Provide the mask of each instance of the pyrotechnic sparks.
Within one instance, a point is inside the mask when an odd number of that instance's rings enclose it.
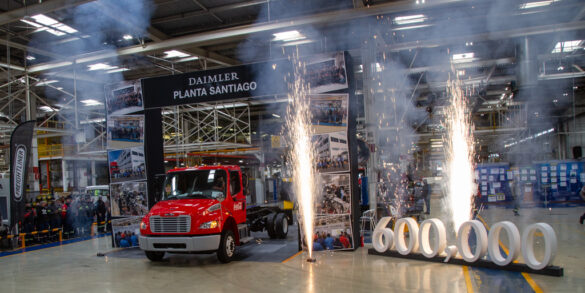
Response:
[[[304,237],[309,253],[309,258],[312,258],[314,218],[314,199],[316,192],[315,187],[316,171],[314,165],[314,149],[311,142],[312,131],[311,126],[311,116],[309,104],[308,87],[303,78],[304,66],[297,58],[293,58],[294,70],[294,82],[289,86],[291,87],[288,95],[288,104],[286,122],[287,129],[286,129],[288,140],[292,146],[289,154],[293,175],[294,192],[297,198],[302,221],[302,226]]]
[[[474,169],[473,165],[474,149],[473,128],[468,110],[467,99],[462,89],[460,81],[457,78],[453,81],[449,81],[448,93],[451,99],[451,104],[446,110],[446,118],[444,125],[447,131],[443,139],[447,146],[446,150],[447,170],[448,181],[446,201],[446,206],[453,222],[455,234],[463,223],[471,218],[472,202],[472,198],[476,193],[477,189],[473,179]]]

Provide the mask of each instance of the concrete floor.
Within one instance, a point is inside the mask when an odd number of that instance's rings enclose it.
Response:
[[[483,217],[490,225],[500,220],[506,219],[514,221],[522,232],[525,225],[536,222],[546,222],[552,225],[556,231],[559,242],[558,253],[554,264],[565,268],[565,277],[551,277],[532,274],[527,276],[517,273],[368,255],[366,249],[361,248],[354,252],[320,252],[316,254],[317,262],[313,264],[305,262],[307,256],[303,253],[283,261],[250,261],[245,259],[226,264],[220,264],[214,255],[172,255],[160,263],[151,263],[139,252],[124,254],[111,252],[105,257],[97,257],[95,253],[111,251],[109,238],[94,239],[72,244],[13,255],[0,258],[0,292],[158,292],[162,291],[187,292],[203,290],[209,292],[420,292],[585,292],[585,257],[582,252],[585,245],[585,225],[578,224],[578,219],[585,207],[542,209],[522,209],[520,217],[514,217],[511,209],[491,208],[481,213]]]

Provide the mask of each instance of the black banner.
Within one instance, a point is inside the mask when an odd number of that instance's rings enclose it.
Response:
[[[292,64],[287,59],[269,62],[245,65],[166,76],[142,79],[142,89],[145,108],[157,108],[167,106],[226,100],[240,98],[265,96],[286,93],[288,88],[285,80],[291,73]]]
[[[11,141],[10,145],[11,149],[10,162],[10,201],[11,215],[10,224],[13,225],[17,223],[23,219],[25,202],[25,194],[28,175],[28,166],[30,162],[31,146],[32,145],[33,133],[36,121],[33,120],[22,123],[15,128],[11,136]]]

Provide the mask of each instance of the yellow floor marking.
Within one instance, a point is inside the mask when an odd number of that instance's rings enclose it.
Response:
[[[542,293],[543,291],[537,283],[532,279],[528,273],[521,272],[522,276],[523,276],[534,291],[536,293]]]
[[[468,293],[474,293],[472,283],[468,266],[462,266],[464,273],[465,280],[466,284],[467,290]]]
[[[291,260],[302,253],[302,251],[300,251],[290,257],[282,261],[281,263],[285,263]]]
[[[528,273],[522,272],[521,274],[534,291],[536,293],[542,293],[543,291],[540,287],[531,277]],[[502,248],[505,252],[507,254],[509,253],[507,247],[500,241],[499,243]],[[479,215],[478,216],[478,217],[483,223],[489,231],[489,227],[483,218]],[[516,261],[515,259],[514,263],[518,263],[517,259]]]

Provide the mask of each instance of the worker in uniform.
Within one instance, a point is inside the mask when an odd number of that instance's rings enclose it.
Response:
[[[105,228],[105,223],[101,223],[105,221],[106,217],[106,212],[107,212],[105,204],[101,198],[97,200],[97,202],[95,210],[98,232],[100,233],[104,232]]]
[[[42,233],[42,231],[47,230],[49,229],[50,219],[50,210],[45,200],[42,200],[37,208],[38,221],[37,230],[39,232],[38,236],[42,238],[38,239],[43,242],[47,241],[47,235],[46,233]]]

